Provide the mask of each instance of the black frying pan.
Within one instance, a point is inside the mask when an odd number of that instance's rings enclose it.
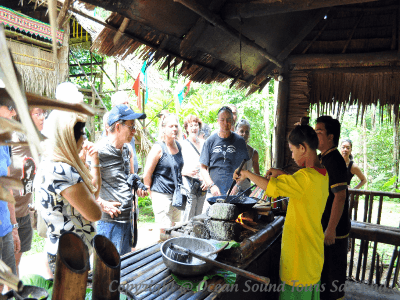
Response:
[[[247,210],[251,208],[256,204],[258,200],[250,197],[244,196],[236,197],[238,196],[234,195],[232,196],[228,196],[226,201],[225,203],[235,204],[239,209],[239,210],[243,211]],[[221,196],[217,196],[208,198],[207,200],[210,205],[212,205],[215,203],[224,203],[225,195]]]

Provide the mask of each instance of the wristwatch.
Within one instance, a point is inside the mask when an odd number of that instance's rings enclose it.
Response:
[[[15,228],[18,229],[19,227],[18,223],[14,223],[16,224],[12,224],[12,228],[15,229]]]

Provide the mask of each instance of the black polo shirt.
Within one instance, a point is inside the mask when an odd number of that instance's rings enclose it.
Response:
[[[338,224],[336,228],[336,234],[337,238],[342,238],[348,235],[351,225],[349,216],[348,212],[349,206],[347,186],[347,171],[345,162],[343,158],[339,152],[336,147],[329,150],[323,155],[319,155],[320,160],[327,170],[329,177],[329,194],[326,205],[325,210],[322,217],[322,222],[323,230],[325,231],[327,227],[329,222],[334,198],[334,194],[342,190],[346,189],[346,198],[344,207],[342,215]]]

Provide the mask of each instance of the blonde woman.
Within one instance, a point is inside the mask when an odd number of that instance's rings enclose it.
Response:
[[[178,184],[182,184],[182,169],[184,164],[180,145],[176,140],[179,130],[177,117],[172,114],[168,114],[162,121],[160,129],[160,142],[154,144],[147,158],[144,173],[144,183],[150,191],[150,196],[152,200],[152,205],[156,223],[162,228],[167,228],[175,225],[175,223],[180,221],[181,211],[172,206],[172,200],[175,189],[175,184],[171,164],[171,160],[173,165],[174,171],[177,177]]]
[[[50,268],[54,275],[59,236],[66,231],[72,231],[80,236],[88,248],[92,252],[91,242],[96,233],[94,222],[101,218],[101,206],[95,201],[98,197],[101,183],[98,154],[92,143],[87,142],[84,130],[86,117],[75,113],[57,111],[53,123],[48,125],[53,126],[52,135],[48,138],[45,156],[39,166],[37,175],[36,198],[42,205],[41,214],[47,225],[47,236],[45,248]],[[88,170],[84,163],[79,157],[79,152],[84,148],[87,152],[87,157],[91,164],[92,170]]]

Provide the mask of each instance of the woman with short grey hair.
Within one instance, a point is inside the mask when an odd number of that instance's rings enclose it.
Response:
[[[255,174],[260,175],[259,164],[259,156],[258,151],[249,145],[248,143],[250,135],[251,126],[249,122],[245,119],[241,119],[236,125],[235,132],[239,135],[244,138],[250,160],[247,161],[243,168],[245,170],[249,170],[254,172]],[[238,192],[243,191],[250,187],[251,183],[249,179],[246,179],[238,184]],[[248,195],[251,193],[248,191]]]

